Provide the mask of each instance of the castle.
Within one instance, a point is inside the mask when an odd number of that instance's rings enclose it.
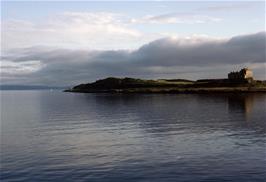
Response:
[[[246,68],[244,68],[239,71],[233,72],[229,72],[227,80],[226,78],[218,79],[201,79],[196,81],[199,82],[217,83],[221,84],[226,83],[253,83],[254,81],[253,77],[253,73],[250,69]]]
[[[242,69],[238,72],[230,72],[228,75],[228,80],[232,82],[246,82],[251,83],[253,80],[253,74],[251,70],[247,68],[244,68]]]

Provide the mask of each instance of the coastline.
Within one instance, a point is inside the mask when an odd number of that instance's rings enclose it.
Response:
[[[94,89],[88,90],[65,90],[64,92],[84,93],[148,93],[146,94],[151,93],[151,94],[158,93],[168,93],[179,94],[183,94],[212,93],[266,93],[266,88],[261,88],[243,87],[223,87],[219,88],[140,88],[120,89],[106,89],[98,90]]]
[[[73,87],[64,91],[66,92],[89,93],[177,93],[175,94],[182,93],[252,93],[259,92],[266,93],[266,84],[264,81],[256,80],[250,80],[252,81],[245,80],[237,81],[233,81],[226,79],[210,79],[193,81],[189,80],[182,79],[168,80],[164,79],[154,80],[147,80],[132,78],[118,78],[110,77],[100,80],[98,80],[92,83],[82,84]]]

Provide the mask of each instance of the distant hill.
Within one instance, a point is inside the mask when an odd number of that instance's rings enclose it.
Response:
[[[67,88],[68,87],[55,87],[51,86],[35,85],[0,85],[0,90],[51,90],[49,89],[63,90]]]
[[[182,80],[184,79],[172,80],[161,79],[159,80],[147,80],[132,78],[121,78],[109,77],[109,78],[98,80],[92,83],[82,84],[73,87],[73,90],[97,90],[116,89],[120,89],[137,88],[141,88],[160,87],[166,87],[164,86],[171,87],[179,85],[188,84],[194,83],[192,82],[194,81]]]

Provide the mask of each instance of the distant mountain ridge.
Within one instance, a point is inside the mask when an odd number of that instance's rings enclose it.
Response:
[[[0,90],[48,90],[52,89],[59,90],[63,90],[67,88],[68,87],[60,87],[52,86],[36,85],[0,85]]]

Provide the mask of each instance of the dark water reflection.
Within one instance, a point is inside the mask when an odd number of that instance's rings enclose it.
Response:
[[[235,113],[236,112],[244,113],[245,116],[248,117],[251,115],[253,107],[254,107],[254,99],[255,95],[253,94],[241,94],[236,96],[234,95],[228,96],[228,100],[229,112]],[[255,96],[258,97],[263,96],[258,94]]]
[[[266,94],[235,94],[191,95],[187,94],[175,95],[152,95],[138,94],[134,95],[116,94],[79,94],[43,91],[6,91],[1,93],[1,181],[8,181],[192,181],[264,181],[266,177],[266,141]]]

